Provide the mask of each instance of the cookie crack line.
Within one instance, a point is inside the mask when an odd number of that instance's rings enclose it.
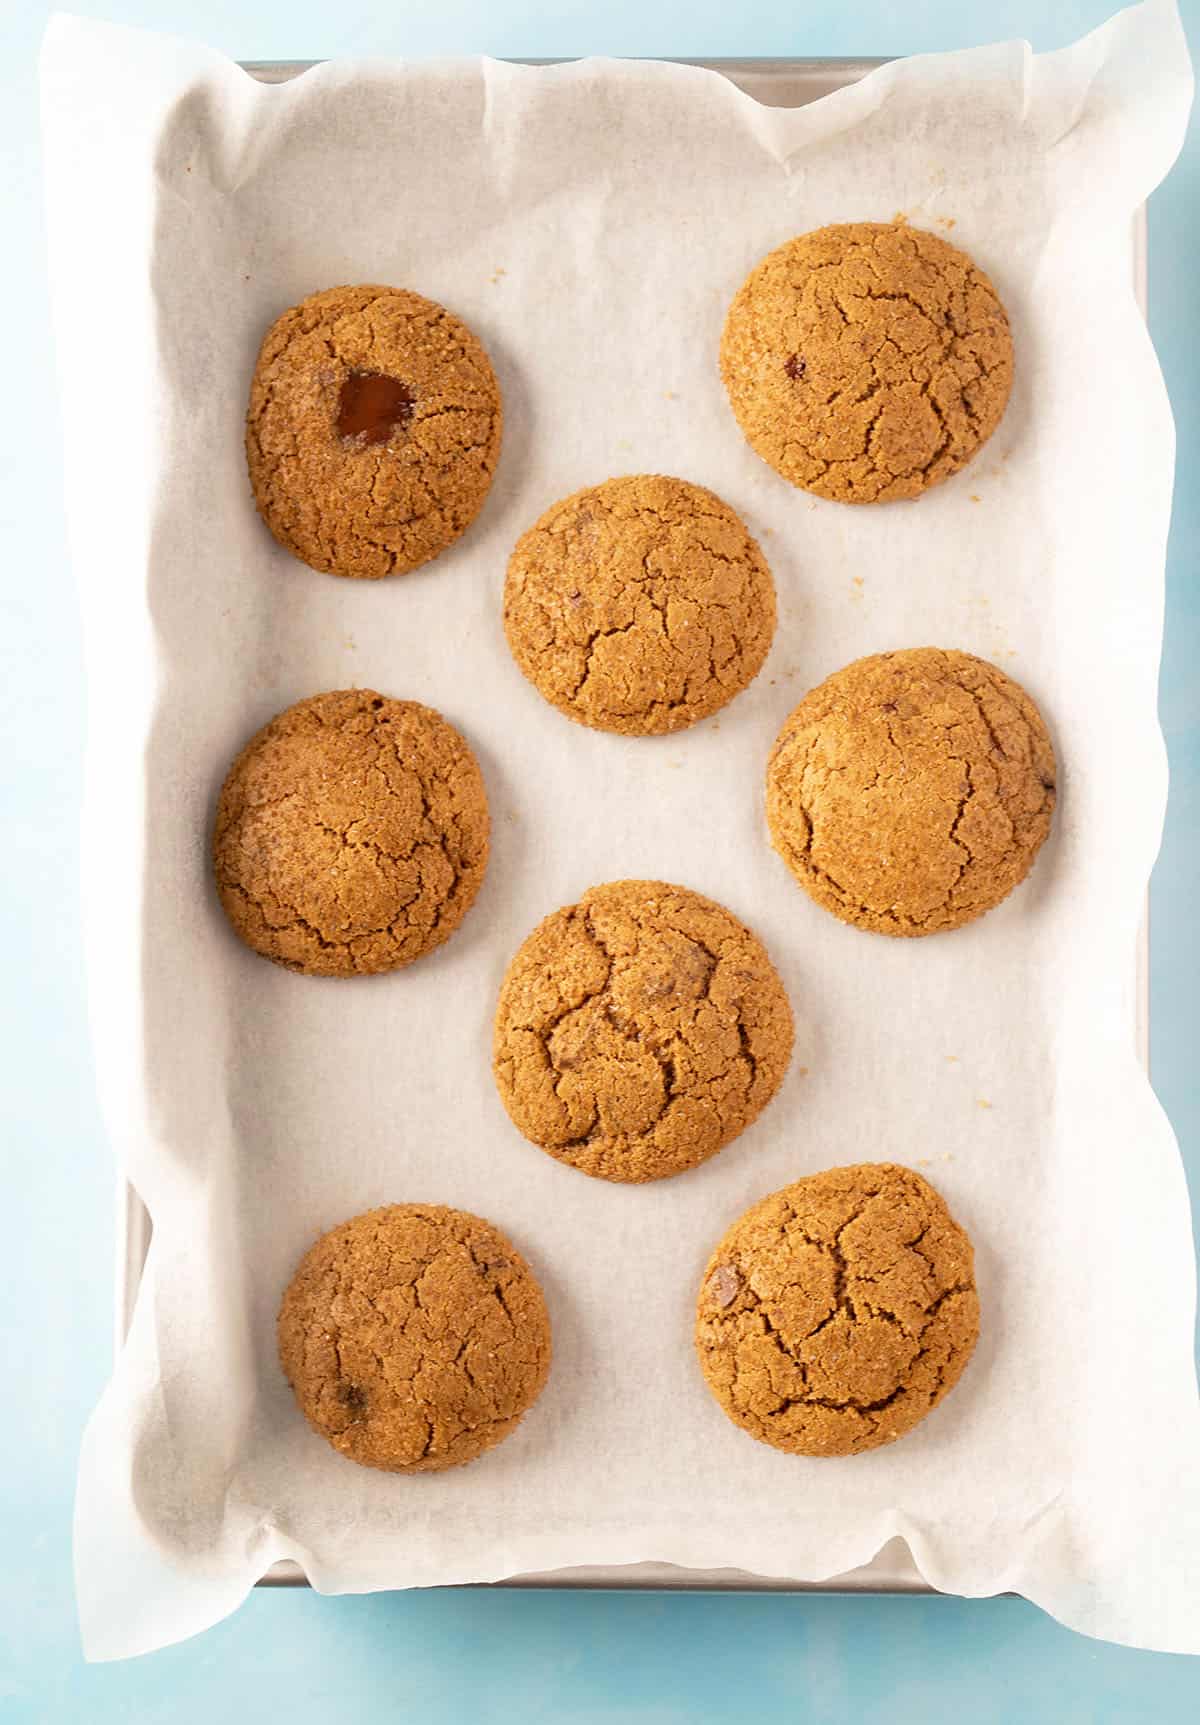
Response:
[[[887,1395],[872,1401],[865,1401],[849,1398],[843,1400],[819,1396],[788,1397],[779,1408],[765,1413],[763,1418],[776,1419],[798,1407],[816,1407],[839,1411],[850,1411],[866,1416],[874,1416],[888,1410],[907,1397],[919,1392],[924,1396],[927,1391],[915,1392],[910,1384],[901,1384]],[[927,1330],[938,1310],[952,1296],[958,1296],[970,1291],[964,1286],[956,1286],[946,1290],[930,1308],[923,1332]],[[911,1374],[931,1352],[932,1344],[919,1347],[908,1369]],[[945,1372],[943,1367],[938,1373],[931,1399],[936,1402],[944,1388]]]
[[[964,853],[964,860],[947,886],[944,900],[922,917],[906,915],[896,905],[886,906],[886,912],[904,925],[918,931],[926,929],[936,924],[952,901],[955,890],[972,858],[970,846],[959,837],[959,829],[974,795],[970,762],[955,756],[947,756],[948,763],[960,765],[968,778],[968,789],[955,804],[950,823],[949,841]],[[865,916],[880,914],[880,907],[855,898],[850,888],[817,863],[812,853],[816,834],[815,814],[801,798],[799,805],[804,817],[807,839],[800,851],[812,872],[843,900],[844,904]],[[865,789],[875,789],[880,784],[895,784],[901,776],[898,771],[886,776],[878,775]],[[889,722],[888,728],[894,748],[902,755]]]
[[[941,924],[936,910],[921,918],[904,914],[898,906],[892,905],[883,908],[855,895],[852,890],[829,871],[818,864],[812,854],[814,830],[813,816],[802,802],[801,805],[808,833],[807,841],[799,848],[789,844],[783,853],[787,861],[793,856],[803,861],[805,867],[817,881],[827,887],[851,922],[857,917],[864,919],[886,916],[891,919],[903,930],[918,934],[935,931]]]
[[[581,667],[573,685],[555,692],[554,703],[577,702],[587,683],[597,674],[596,654],[599,642],[624,639],[650,649],[661,649],[663,642],[677,658],[664,666],[657,694],[646,702],[647,714],[685,715],[685,723],[699,716],[697,688],[702,690],[704,681],[723,687],[730,682],[732,695],[740,690],[740,661],[757,649],[738,632],[738,613],[733,605],[711,599],[704,601],[708,614],[724,617],[732,651],[718,662],[714,632],[701,622],[693,622],[686,648],[671,630],[668,608],[672,597],[664,587],[661,591],[643,590],[640,599],[650,606],[662,624],[662,644],[647,636],[644,619],[636,617],[625,625],[593,629],[581,640],[570,639],[566,651],[582,655]],[[526,602],[549,621],[551,615],[536,595],[525,594]],[[668,670],[681,691],[672,697],[664,694]],[[595,704],[596,712],[617,710],[617,703],[605,703],[601,695]],[[745,566],[719,557],[713,560],[737,567]],[[703,648],[703,661],[696,660],[694,649]],[[693,663],[688,667],[687,651],[692,649]],[[546,655],[535,656],[539,668]],[[551,657],[548,675],[553,677],[553,662]],[[631,705],[627,695],[619,705]],[[698,697],[702,704],[713,697]],[[732,667],[727,676],[722,667]]]
[[[897,1439],[919,1422],[956,1383],[975,1346],[979,1322],[971,1244],[937,1192],[916,1171],[891,1164],[857,1164],[810,1176],[760,1201],[734,1222],[714,1249],[702,1278],[696,1309],[696,1343],[700,1366],[711,1391],[730,1419],[757,1438],[785,1451],[810,1455],[849,1455]]]
[[[961,469],[995,431],[1007,404],[1014,365],[1008,318],[992,284],[971,260],[941,237],[895,224],[863,223],[818,230],[785,243],[752,270],[730,306],[722,336],[720,368],[735,416],[750,445],[788,481],[832,500],[865,504],[915,498]],[[875,413],[862,415],[863,404],[879,398]]]
[[[550,1368],[551,1340],[544,1300],[530,1269],[501,1232],[479,1218],[440,1206],[393,1205],[351,1219],[322,1236],[301,1260],[279,1307],[277,1330],[281,1366],[310,1425],[348,1460],[398,1473],[428,1471],[468,1462],[509,1434],[540,1393]]]
[[[686,1021],[665,1027],[639,1023],[620,1016],[613,1003],[614,972],[627,972],[637,966],[641,947],[640,937],[631,953],[609,957],[609,970],[603,985],[556,1020],[560,1021],[593,1001],[601,1000],[604,1018],[633,1050],[645,1049],[658,1064],[663,1078],[663,1102],[656,1113],[643,1121],[639,1137],[649,1137],[682,1095],[675,1049],[688,1042]],[[710,999],[712,980],[721,959],[695,935],[689,937],[692,945],[703,954],[708,967],[705,979],[695,1003],[697,1007]],[[556,1073],[555,1089],[561,1100],[561,1085],[577,1067],[576,1062],[565,1068],[555,1059],[550,1032],[542,1035],[550,1067]],[[560,1143],[558,1149],[579,1147],[595,1141],[601,1112],[597,1103],[586,1131]],[[752,1085],[756,1069],[745,1025],[739,1016],[735,1024],[740,1046],[749,1065]],[[598,945],[604,945],[594,933],[590,912],[585,911],[584,919]],[[721,1077],[728,1068],[724,1067],[716,1076]]]
[[[498,459],[503,419],[498,386],[483,347],[451,313],[406,290],[372,286],[324,290],[283,314],[265,335],[251,387],[245,441],[250,480],[260,514],[281,546],[324,573],[370,579],[408,571],[439,555],[466,530],[482,506]],[[384,378],[412,396],[412,410],[383,437],[339,436],[342,390],[355,374]]]
[[[803,1357],[796,1352],[796,1347],[818,1335],[841,1315],[848,1315],[852,1321],[857,1321],[857,1312],[846,1286],[850,1271],[841,1247],[841,1237],[849,1226],[860,1220],[871,1200],[880,1195],[878,1189],[865,1193],[861,1204],[828,1242],[804,1236],[806,1243],[825,1253],[831,1259],[834,1270],[834,1284],[831,1309],[828,1314],[807,1332],[791,1342],[773,1323],[768,1306],[755,1295],[752,1308],[794,1363],[803,1370],[807,1367]]]
[[[782,987],[758,941],[723,908],[683,889],[653,882],[620,882],[593,889],[577,904],[556,912],[536,928],[510,963],[497,1005],[493,1066],[500,1095],[517,1129],[546,1152],[598,1177],[637,1182],[679,1172],[718,1151],[755,1118],[781,1082],[791,1048],[791,1017]]]
[[[715,713],[753,680],[767,656],[777,617],[773,582],[763,554],[736,513],[711,492],[662,474],[613,478],[554,504],[522,535],[510,557],[502,609],[506,638],[519,669],[549,702],[578,722],[628,735],[662,735]]]
[[[489,824],[486,796],[475,760],[457,732],[434,710],[355,689],[311,697],[278,715],[247,744],[230,769],[218,800],[211,856],[220,899],[235,931],[255,951],[290,970],[333,976],[373,974],[407,964],[450,936],[478,893],[487,863]]]
[[[955,928],[999,904],[1028,872],[1049,829],[1056,794],[1053,750],[1044,724],[1030,696],[998,667],[955,650],[924,648],[896,651],[855,661],[808,694],[784,723],[767,766],[767,802],[772,841],[802,886],[842,919],[886,934],[919,935]],[[901,706],[907,723],[897,729]]]

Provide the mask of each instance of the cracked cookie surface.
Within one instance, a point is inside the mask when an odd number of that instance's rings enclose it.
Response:
[[[741,430],[753,449],[791,484],[837,502],[866,503],[915,498],[959,470],[996,430],[1012,390],[1013,354],[1008,317],[992,283],[967,255],[932,233],[899,223],[857,223],[829,226],[787,241],[758,264],[734,298],[727,315],[720,348],[721,375]]]
[[[659,474],[614,478],[555,503],[519,540],[510,558],[504,597],[504,624],[513,659],[546,699],[573,719],[595,728],[640,735],[676,731],[714,713],[749,684],[762,666],[773,637],[776,611],[773,581],[762,552],[736,513],[710,490]]]
[[[290,970],[341,977],[396,970],[445,941],[460,923],[481,885],[489,850],[489,817],[483,782],[470,748],[443,716],[419,703],[389,699],[368,689],[316,695],[283,711],[252,738],[233,763],[220,794],[213,837],[213,864],[220,900],[237,934],[255,951]]]
[[[524,1259],[497,1228],[472,1214],[441,1206],[410,1204],[378,1208],[343,1223],[319,1238],[303,1259],[283,1297],[276,1324],[280,1363],[308,1423],[342,1455],[359,1464],[397,1472],[435,1471],[468,1462],[510,1434],[545,1386],[551,1361],[550,1325],[540,1288]]]
[[[706,1267],[698,1300],[695,1338],[700,1365],[711,1392],[731,1420],[759,1440],[788,1453],[816,1456],[852,1455],[891,1442],[914,1427],[956,1384],[978,1340],[979,1312],[971,1243],[933,1187],[913,1171],[892,1164],[859,1164],[812,1175],[771,1195],[746,1212],[728,1229]]]
[[[501,1097],[514,1124],[532,1143],[587,1174],[615,1181],[642,1182],[676,1174],[711,1157],[753,1121],[775,1093],[786,1071],[793,1040],[792,1014],[782,984],[760,941],[725,908],[684,888],[654,881],[625,881],[597,886],[538,925],[514,956],[503,982],[495,1021],[494,1072]]]
[[[447,549],[472,523],[488,492],[499,453],[503,417],[499,389],[487,354],[473,333],[447,309],[410,291],[370,285],[338,287],[311,295],[277,319],[262,342],[251,386],[245,440],[250,480],[259,511],[278,543],[313,568],[343,577],[376,578],[410,571]]]
[[[773,845],[809,895],[836,916],[860,928],[895,936],[921,936],[958,927],[998,905],[1027,874],[1049,830],[1055,801],[1055,759],[1049,735],[1034,701],[1015,681],[989,662],[963,652],[926,648],[880,654],[853,662],[810,692],[784,721],[767,768],[767,816]]]

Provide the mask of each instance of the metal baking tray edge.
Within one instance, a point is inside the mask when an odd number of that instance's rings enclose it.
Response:
[[[697,1570],[659,1562],[614,1566],[577,1566],[549,1572],[517,1575],[489,1585],[532,1590],[563,1588],[604,1591],[778,1592],[804,1594],[920,1595],[934,1592],[918,1570],[903,1539],[891,1539],[869,1563],[820,1582],[763,1576],[736,1569]],[[715,70],[766,106],[799,107],[856,81],[886,61],[875,58],[782,59],[760,58],[678,59],[673,62]],[[151,1218],[135,1189],[122,1177],[117,1191],[115,1347],[119,1353],[128,1332],[151,1237]],[[1138,934],[1135,963],[1135,1042],[1142,1065],[1149,1072],[1149,932],[1147,900]],[[1147,303],[1147,226],[1144,206],[1136,214],[1131,241],[1135,295],[1144,316]],[[307,71],[314,62],[244,62],[242,68],[263,84],[282,84]],[[302,1567],[289,1559],[272,1564],[256,1586],[308,1586]],[[517,63],[536,66],[561,63],[552,59],[526,59]]]

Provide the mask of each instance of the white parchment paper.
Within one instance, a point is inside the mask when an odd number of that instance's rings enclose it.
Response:
[[[118,1657],[185,1637],[230,1612],[272,1560],[291,1555],[330,1592],[480,1580],[568,1565],[657,1560],[819,1580],[861,1563],[901,1534],[932,1584],[969,1595],[1014,1588],[1085,1632],[1161,1648],[1200,1650],[1200,1420],[1191,1352],[1195,1278],[1181,1159],[1133,1052],[1134,939],[1164,807],[1166,767],[1154,706],[1174,439],[1166,399],[1131,287],[1131,217],[1177,153],[1191,78],[1174,8],[1152,2],[1065,51],[1036,58],[1021,44],[897,63],[802,111],[766,110],[714,73],[658,64],[330,64],[271,89],[201,47],[66,18],[52,24],[44,63],[47,163],[73,544],[86,616],[91,702],[85,872],[98,1072],[119,1161],[152,1212],[154,1236],[130,1337],[83,1446],[76,1525],[79,1599],[88,1655]],[[490,1020],[505,961],[535,921],[594,882],[627,875],[677,880],[725,902],[764,937],[795,1004],[797,1052],[782,1091],[755,1127],[701,1170],[639,1190],[592,1182],[528,1146],[508,1123],[489,1078]],[[891,942],[839,925],[797,890],[765,839],[761,770],[778,725],[807,688],[856,655],[929,642],[982,652],[1024,681],[1049,717],[1063,769],[1056,829],[1029,882],[992,916],[950,936]],[[909,1438],[853,1461],[798,1461],[757,1445],[729,1424],[704,1390],[690,1347],[695,1284],[712,1242],[741,1208],[789,1180],[838,1162],[889,1157],[926,1170],[976,1240],[984,1334],[961,1387]],[[965,473],[914,505],[849,509],[792,491],[747,449],[728,410],[715,368],[723,310],[752,263],[796,231],[900,213],[963,244],[993,276],[1013,318],[1016,391],[998,435]],[[481,760],[494,817],[494,857],[475,910],[445,949],[396,976],[348,983],[302,980],[262,962],[233,939],[209,883],[206,842],[216,792],[233,752],[270,715],[301,696],[354,683],[434,704],[464,731]],[[313,289],[360,279],[408,285],[453,307],[487,343],[506,397],[506,441],[492,497],[466,539],[425,571],[376,585],[333,580],[290,560],[255,518],[240,432],[256,345],[273,317]],[[275,1362],[273,1312],[297,1258],[320,1231],[369,1205],[416,1198],[472,1208],[511,1232],[545,1282],[557,1348],[549,1389],[515,1437],[470,1469],[410,1480],[355,1469],[305,1428]],[[613,473],[673,472],[711,486],[744,514],[772,562],[781,606],[776,645],[753,688],[711,722],[669,739],[630,740],[573,726],[542,701],[509,660],[499,618],[506,553],[551,500]]]

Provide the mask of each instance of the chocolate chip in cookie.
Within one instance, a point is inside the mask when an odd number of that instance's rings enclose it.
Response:
[[[275,539],[302,561],[325,573],[369,579],[408,572],[440,554],[467,529],[483,505],[498,460],[502,428],[501,394],[487,354],[476,336],[449,310],[408,290],[370,285],[338,287],[313,294],[278,318],[263,339],[251,386],[244,439],[250,478],[258,508]]]

